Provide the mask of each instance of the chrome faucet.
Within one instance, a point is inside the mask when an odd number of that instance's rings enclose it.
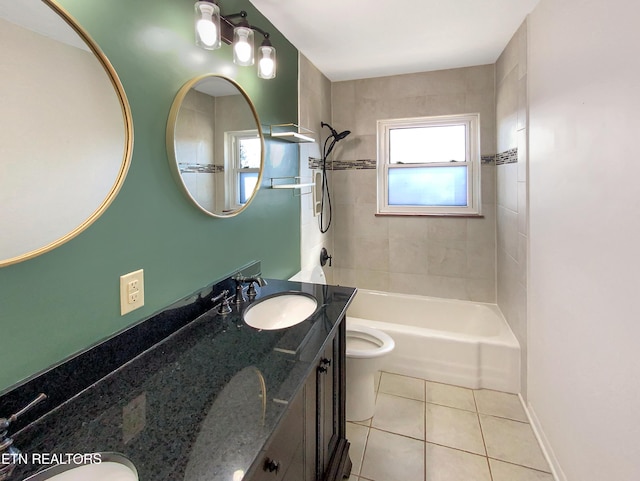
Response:
[[[17,464],[17,460],[20,452],[13,444],[13,439],[8,436],[8,427],[14,422],[23,414],[48,397],[44,393],[40,393],[36,398],[19,411],[7,418],[0,418],[0,456],[3,460],[0,463],[0,481],[3,481],[9,478],[13,472]],[[11,461],[5,464],[8,457]]]
[[[250,300],[254,299],[257,294],[254,283],[259,285],[261,287],[266,286],[267,282],[260,276],[256,276],[246,277],[238,274],[232,278],[236,284],[236,292],[234,301],[237,306],[242,304],[248,300],[244,295],[243,288],[244,283],[248,284],[247,295]]]

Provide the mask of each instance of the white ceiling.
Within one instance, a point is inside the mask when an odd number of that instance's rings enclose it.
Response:
[[[512,36],[540,0],[263,0],[251,0],[252,4],[305,56],[332,81],[348,80],[487,64],[494,63]]]

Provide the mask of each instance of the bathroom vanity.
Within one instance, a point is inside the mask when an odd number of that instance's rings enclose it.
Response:
[[[345,431],[345,314],[356,290],[352,288],[273,280],[258,290],[257,299],[283,291],[302,291],[315,297],[319,307],[309,319],[289,328],[269,331],[252,329],[242,321],[242,313],[251,301],[222,316],[210,299],[224,290],[232,292],[229,278],[204,289],[5,394],[0,398],[1,418],[17,411],[42,391],[49,396],[8,428],[16,447],[28,456],[34,453],[122,453],[134,463],[141,481],[251,480],[337,480],[349,474],[351,468]],[[18,464],[11,479],[22,480],[46,466],[26,463]]]

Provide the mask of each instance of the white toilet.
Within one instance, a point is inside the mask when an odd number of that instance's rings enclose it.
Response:
[[[373,416],[375,407],[375,375],[380,369],[383,356],[391,352],[395,346],[393,339],[387,334],[382,331],[353,323],[348,317],[346,329],[347,334],[346,347],[347,362],[346,375],[347,392],[346,401],[346,421],[363,421],[369,419]]]
[[[387,334],[379,330],[359,325],[347,317],[346,335],[347,333],[346,348],[347,363],[346,372],[347,395],[346,400],[346,415],[347,421],[361,421],[369,419],[373,416],[375,407],[375,375],[380,369],[383,356],[391,352],[395,346],[393,339]],[[291,281],[308,282],[319,284],[326,284],[326,278],[321,266],[316,266],[310,271],[302,271],[290,278]]]

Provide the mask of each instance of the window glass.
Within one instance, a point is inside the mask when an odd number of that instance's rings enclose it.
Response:
[[[410,128],[394,128],[389,130],[389,162],[393,164],[430,163],[450,162],[455,161],[462,162],[466,161],[466,125],[450,125],[448,126],[434,126]]]
[[[240,168],[260,168],[261,140],[257,137],[245,137],[243,138],[239,138],[239,156]]]
[[[239,176],[239,204],[245,204],[250,196],[252,195],[256,186],[259,174],[259,172],[246,172],[240,171]]]
[[[432,167],[398,168],[389,169],[388,178],[389,205],[432,206],[467,206],[467,166],[456,166],[454,167]]]

